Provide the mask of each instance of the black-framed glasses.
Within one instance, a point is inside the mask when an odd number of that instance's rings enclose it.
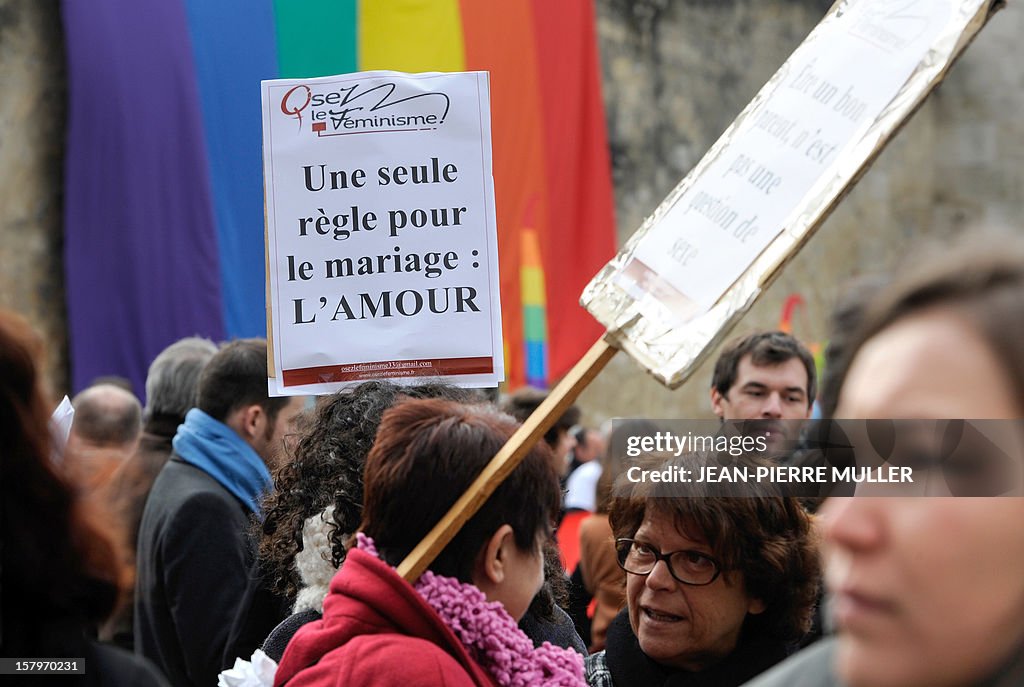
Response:
[[[659,560],[664,560],[672,577],[680,583],[693,586],[701,586],[710,584],[716,580],[721,572],[721,565],[712,557],[696,550],[682,550],[664,553],[649,544],[629,538],[620,538],[616,540],[617,563],[626,572],[639,575],[649,575]]]

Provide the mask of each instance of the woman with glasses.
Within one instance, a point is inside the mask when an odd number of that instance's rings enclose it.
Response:
[[[614,499],[610,514],[619,565],[626,571],[626,608],[610,623],[605,650],[587,658],[587,682],[593,687],[619,687],[677,685],[739,685],[785,658],[788,646],[807,631],[818,589],[819,569],[811,518],[795,499],[730,490],[727,485],[675,484],[638,484],[628,496]],[[672,467],[698,472],[702,461],[693,455],[672,459]]]

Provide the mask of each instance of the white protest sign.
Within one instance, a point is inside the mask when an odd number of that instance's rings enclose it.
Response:
[[[845,0],[838,3],[763,88],[695,168],[675,188],[614,259],[586,286],[581,303],[608,329],[614,340],[668,386],[678,386],[751,304],[784,263],[795,254],[896,131],[935,86],[999,3],[992,0]]]
[[[466,386],[492,386],[503,380],[496,226],[493,199],[488,78],[486,72],[411,74],[380,71],[320,78],[264,81],[262,85],[267,239],[269,325],[273,351],[272,393],[290,395],[331,392],[343,385],[370,379],[413,380],[427,376]]]
[[[787,64],[779,85],[733,135],[728,154],[717,157],[637,247],[635,257],[704,311],[709,309],[787,223],[786,218],[844,152],[855,144],[916,68],[923,50],[948,23],[952,0],[902,2],[863,2],[852,4],[843,24],[847,27],[817,41],[818,50],[802,49]]]

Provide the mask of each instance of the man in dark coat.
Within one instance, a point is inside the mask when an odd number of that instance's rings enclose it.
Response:
[[[282,439],[302,407],[300,398],[267,398],[267,348],[264,339],[237,340],[223,347],[207,364],[200,378],[198,406],[190,411],[173,439],[173,453],[153,484],[140,525],[137,552],[137,582],[135,602],[135,650],[158,664],[173,685],[213,685],[224,666],[222,658],[230,627],[245,590],[252,558],[245,534],[263,493],[270,487],[270,472],[280,451]]]

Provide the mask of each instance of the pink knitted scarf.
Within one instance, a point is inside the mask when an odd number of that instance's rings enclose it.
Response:
[[[504,687],[531,687],[542,684],[559,687],[585,687],[582,657],[575,651],[554,646],[546,642],[536,649],[531,641],[519,628],[500,602],[489,602],[481,591],[473,585],[426,571],[413,586],[419,594],[435,611],[468,650],[475,661],[487,671],[498,684]],[[359,532],[356,539],[358,548],[374,556],[379,556],[372,539]]]

